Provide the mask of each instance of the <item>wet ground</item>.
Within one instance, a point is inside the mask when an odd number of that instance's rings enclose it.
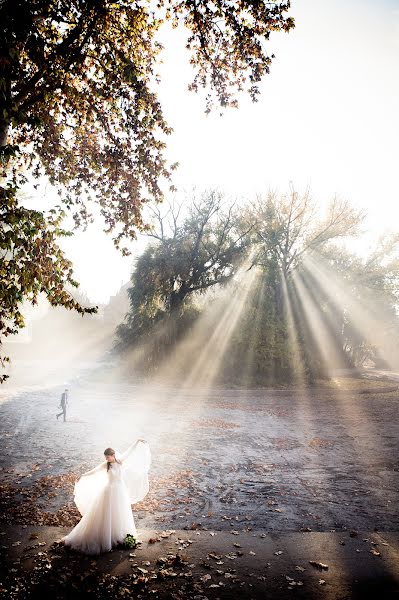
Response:
[[[228,531],[232,530],[278,532],[319,531],[398,531],[399,469],[399,441],[398,428],[399,389],[388,382],[358,382],[349,378],[337,379],[334,384],[309,390],[240,390],[184,391],[171,388],[104,382],[104,373],[73,378],[69,383],[70,401],[66,422],[55,418],[62,386],[1,388],[0,425],[1,444],[0,465],[3,483],[26,492],[18,499],[24,502],[33,501],[49,514],[72,507],[72,490],[74,477],[101,462],[103,449],[109,445],[123,450],[139,435],[148,439],[152,451],[151,492],[135,512],[138,527]],[[18,523],[35,524],[32,513],[25,518],[9,510]],[[52,493],[41,493],[43,481],[54,482]]]

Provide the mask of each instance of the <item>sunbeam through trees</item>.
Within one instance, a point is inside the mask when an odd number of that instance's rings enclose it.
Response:
[[[130,311],[117,331],[117,349],[125,358],[127,371],[155,374],[162,367],[172,374],[177,363],[186,371],[182,360],[169,364],[171,354],[187,356],[187,339],[191,339],[190,362],[203,361],[205,333],[202,339],[197,333],[199,318],[214,320],[213,330],[229,314],[222,333],[234,322],[234,327],[222,349],[218,348],[218,368],[215,380],[240,382],[249,385],[301,380],[308,381],[331,375],[336,369],[360,367],[368,363],[380,366],[399,363],[388,332],[398,331],[397,298],[399,287],[398,236],[386,237],[365,259],[346,249],[345,242],[360,235],[364,216],[347,202],[334,198],[324,211],[311,198],[309,191],[302,195],[292,189],[285,197],[271,193],[244,208],[226,204],[216,192],[208,192],[198,200],[192,197],[186,216],[181,215],[181,206],[171,206],[165,216],[156,215],[156,228],[149,246],[137,262],[129,291]],[[231,309],[245,281],[236,276],[244,266],[252,275],[251,289],[238,312]],[[222,292],[228,284],[229,293]]]

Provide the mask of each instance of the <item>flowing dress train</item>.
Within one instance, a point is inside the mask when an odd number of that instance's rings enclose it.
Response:
[[[143,499],[148,492],[148,472],[151,460],[150,452],[148,444],[142,442],[134,444],[123,454],[118,459],[121,463],[113,462],[108,470],[106,461],[91,471],[82,476],[75,485],[74,500],[82,516],[80,521],[67,536],[63,538],[65,545],[87,554],[96,554],[109,551],[115,546],[123,542],[127,534],[137,535],[131,505]]]

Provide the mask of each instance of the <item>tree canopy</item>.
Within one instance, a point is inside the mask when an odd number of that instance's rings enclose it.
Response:
[[[269,192],[265,198],[260,197],[253,205],[251,217],[256,223],[254,230],[257,253],[254,263],[267,267],[269,261],[276,261],[284,277],[288,277],[291,272],[300,265],[303,257],[307,252],[322,248],[329,241],[356,235],[364,219],[364,214],[360,211],[353,208],[348,201],[335,197],[328,203],[325,214],[321,214],[320,207],[311,197],[309,189],[302,195],[292,188],[287,195],[281,196],[274,192]]]
[[[164,119],[159,98],[154,90],[155,66],[161,47],[155,35],[165,21],[172,20],[175,27],[182,23],[189,31],[188,46],[196,73],[190,89],[208,88],[213,96],[223,107],[236,103],[235,90],[247,88],[254,100],[259,92],[258,84],[262,76],[269,71],[270,61],[264,43],[275,29],[288,31],[294,25],[291,17],[284,17],[290,3],[266,3],[214,1],[161,2],[155,7],[151,1],[101,0],[31,0],[5,0],[1,6],[2,39],[0,49],[1,78],[0,83],[0,143],[3,160],[17,153],[20,161],[37,175],[44,174],[58,189],[62,199],[72,208],[78,224],[88,218],[87,197],[98,201],[108,228],[115,233],[116,243],[135,235],[136,229],[144,227],[141,210],[143,202],[162,199],[160,179],[171,175],[164,158],[165,137],[171,130]]]
[[[363,257],[346,249],[345,240],[359,236],[364,215],[345,201],[335,198],[322,210],[307,192],[299,194],[292,188],[287,195],[269,194],[243,209],[224,210],[217,226],[212,218],[202,228],[203,216],[212,213],[216,196],[210,193],[201,208],[194,204],[188,218],[177,228],[173,211],[169,233],[165,234],[164,219],[159,219],[155,245],[150,245],[137,262],[129,291],[130,309],[126,319],[117,330],[121,352],[142,346],[144,361],[132,360],[131,368],[155,371],[165,360],[165,373],[170,356],[179,378],[203,354],[206,341],[195,323],[203,323],[211,333],[219,324],[221,313],[210,297],[202,304],[197,296],[232,280],[245,259],[246,269],[256,271],[249,293],[241,289],[244,305],[231,319],[229,339],[222,357],[218,356],[220,380],[250,385],[299,380],[303,383],[325,375],[337,368],[360,367],[369,360],[378,365],[393,364],[397,357],[391,334],[399,330],[398,308],[399,286],[398,235],[385,236],[371,253]],[[245,278],[238,278],[230,292],[235,295],[245,283]],[[223,297],[224,311],[229,315],[230,296]],[[213,271],[214,255],[219,256],[217,273]],[[191,344],[189,357],[184,356],[189,339]]]
[[[154,333],[154,326],[163,325],[163,348],[157,344],[153,360],[160,354],[164,356],[170,346],[174,345],[196,314],[193,300],[212,287],[224,285],[233,277],[248,250],[249,228],[241,221],[238,208],[226,204],[219,193],[212,191],[203,194],[199,199],[193,198],[184,205],[186,213],[182,215],[182,205],[172,203],[164,216],[158,209],[154,210],[156,224],[153,233],[149,234],[153,241],[138,259],[132,277],[132,284],[128,291],[130,308],[125,320],[117,330],[119,351],[141,343]]]
[[[190,90],[207,89],[206,111],[217,103],[223,107],[236,105],[236,91],[246,89],[255,101],[259,92],[258,83],[269,70],[271,59],[265,45],[271,31],[288,31],[294,26],[293,18],[286,16],[290,2],[260,2],[216,0],[176,1],[161,2],[122,0],[4,0],[0,6],[0,142],[2,247],[0,259],[3,279],[12,276],[12,285],[2,287],[0,302],[9,308],[0,314],[0,335],[6,335],[22,326],[17,304],[24,298],[34,299],[42,291],[50,301],[75,309],[79,306],[70,301],[65,286],[71,282],[70,266],[56,243],[62,229],[53,226],[53,219],[61,218],[63,209],[73,216],[76,225],[84,225],[91,219],[90,200],[98,204],[107,231],[112,234],[115,244],[126,252],[125,242],[148,227],[142,216],[143,204],[162,201],[164,181],[169,183],[174,165],[167,164],[164,153],[167,135],[172,131],[163,116],[161,104],[156,92],[156,65],[161,46],[156,38],[159,28],[168,21],[175,27],[182,25],[188,29],[187,43],[195,73]],[[44,177],[57,189],[60,199],[58,214],[49,215],[21,208],[19,189],[27,180]],[[47,271],[35,255],[40,243],[57,268]],[[24,237],[23,253],[18,246]],[[30,259],[20,261],[22,254]]]

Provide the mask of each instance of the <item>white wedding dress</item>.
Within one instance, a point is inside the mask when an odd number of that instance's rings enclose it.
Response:
[[[75,503],[82,516],[81,520],[68,535],[63,538],[65,545],[87,554],[96,554],[109,551],[115,546],[123,542],[127,534],[137,535],[131,505],[143,499],[149,491],[148,475],[151,459],[148,443],[140,442],[134,444],[122,455],[115,455],[120,462],[113,462],[108,470],[106,461],[82,476],[75,485],[74,494]]]

